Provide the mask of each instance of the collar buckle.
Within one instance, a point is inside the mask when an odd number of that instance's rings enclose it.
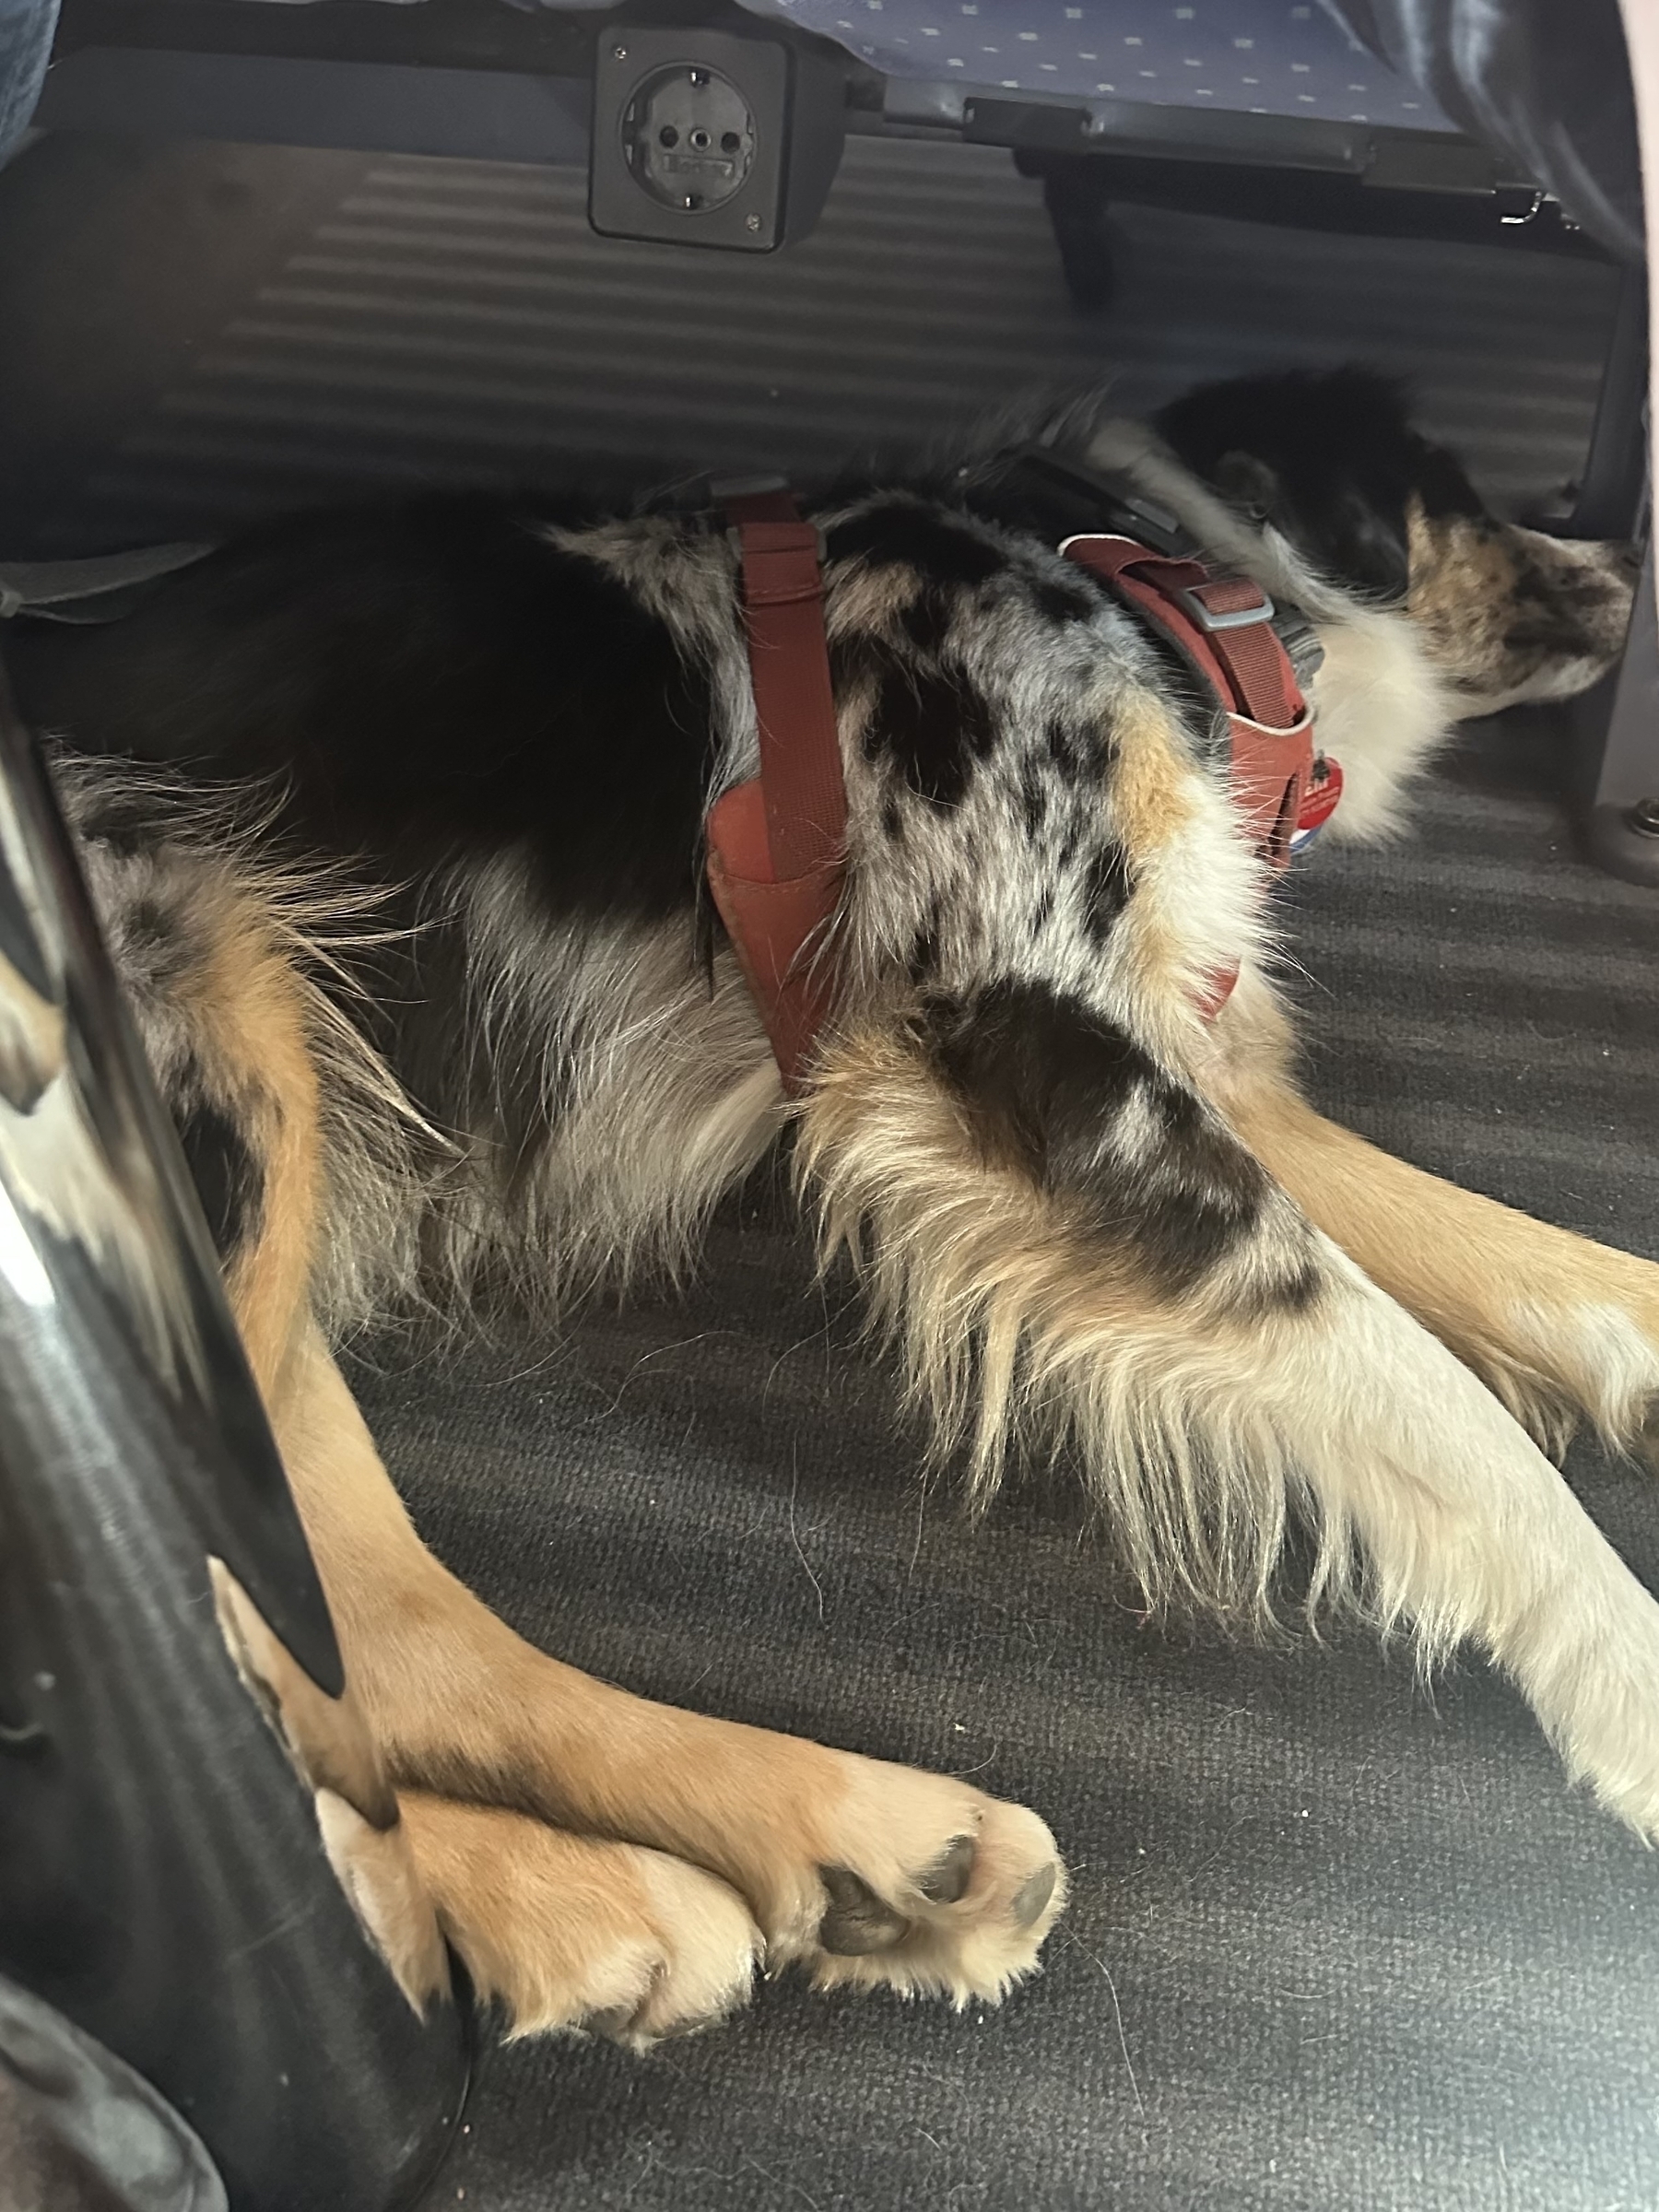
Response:
[[[1201,594],[1217,587],[1207,584],[1194,587],[1177,587],[1170,594],[1196,627],[1206,634],[1216,634],[1274,622],[1277,610],[1271,596],[1258,586],[1253,587],[1258,594],[1256,604],[1230,610],[1211,608]]]

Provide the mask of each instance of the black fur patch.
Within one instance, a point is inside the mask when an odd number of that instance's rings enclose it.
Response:
[[[921,655],[931,657],[944,651],[956,610],[951,589],[924,582],[900,618],[904,633]]]
[[[909,959],[908,969],[912,982],[920,988],[935,975],[938,967],[941,916],[936,900],[930,906],[927,915],[914,940]]]
[[[1127,858],[1123,847],[1114,840],[1103,843],[1088,863],[1084,876],[1084,924],[1094,942],[1103,947],[1109,939],[1115,922],[1127,902],[1131,888]]]
[[[682,658],[666,629],[598,564],[547,544],[541,526],[594,520],[585,509],[521,506],[486,496],[434,496],[372,508],[297,516],[265,525],[165,585],[124,621],[63,640],[41,631],[19,660],[29,718],[89,749],[173,762],[204,780],[265,778],[287,794],[284,830],[305,851],[347,857],[354,876],[386,891],[388,921],[418,926],[418,940],[360,957],[367,1009],[352,1006],[422,1109],[447,1124],[480,1114],[517,1171],[537,1156],[557,1112],[539,1037],[495,1040],[487,1067],[456,1020],[467,960],[465,923],[422,891],[453,861],[476,867],[512,848],[525,855],[532,901],[553,925],[571,914],[653,920],[698,912],[703,806],[712,753],[713,716],[705,675]],[[100,816],[98,835],[118,837],[125,825]],[[133,825],[135,848],[154,835],[143,820]]]
[[[1057,627],[1089,619],[1098,608],[1098,594],[1080,580],[1076,582],[1045,577],[1032,586],[1033,597],[1040,611]]]
[[[1059,716],[1049,720],[1045,733],[1046,747],[1051,759],[1064,779],[1070,784],[1079,784],[1088,774],[1089,739]]]
[[[432,496],[379,507],[292,517],[266,524],[171,582],[122,622],[64,641],[41,634],[18,658],[26,714],[88,749],[176,762],[212,778],[271,777],[288,787],[289,826],[314,849],[371,858],[391,879],[404,880],[454,856],[527,845],[551,908],[662,914],[695,900],[702,805],[711,758],[712,710],[704,675],[681,658],[666,629],[594,561],[547,544],[538,525],[588,517],[479,497]]]
[[[219,1262],[228,1266],[243,1247],[256,1240],[263,1223],[264,1176],[253,1152],[238,1123],[218,1105],[203,1099],[197,1085],[189,1081],[181,1088],[193,1101],[175,1112],[179,1139]]]
[[[1415,494],[1430,517],[1484,514],[1482,503],[1455,457],[1427,441],[1410,426],[1404,389],[1388,378],[1356,367],[1323,372],[1296,371],[1247,377],[1201,389],[1166,406],[1155,422],[1180,459],[1259,522],[1272,522],[1313,565],[1338,580],[1387,600],[1402,599],[1408,582],[1406,507]]]
[[[1044,985],[1006,982],[988,986],[967,1000],[935,998],[924,1007],[924,1040],[940,1073],[971,1116],[990,1154],[1021,1170],[1105,1239],[1126,1240],[1160,1290],[1172,1296],[1191,1289],[1251,1236],[1269,1189],[1266,1173],[1194,1095],[1169,1078],[1133,1041],[1076,1002]],[[1110,1149],[1113,1125],[1132,1104],[1153,1114],[1159,1141],[1144,1161],[1128,1167]]]
[[[206,951],[197,911],[187,897],[162,898],[142,894],[126,909],[123,920],[123,961],[131,980],[142,989],[161,995],[177,987],[202,961]]]
[[[867,757],[890,759],[911,791],[942,810],[959,805],[967,791],[975,763],[988,757],[996,739],[996,724],[986,703],[966,677],[936,666],[894,667],[883,679],[864,744]]]
[[[960,586],[978,586],[1002,572],[1008,565],[1007,557],[965,523],[957,523],[933,506],[908,500],[877,502],[837,526],[827,535],[826,552],[831,561],[858,559],[884,565],[908,564],[927,581]]]

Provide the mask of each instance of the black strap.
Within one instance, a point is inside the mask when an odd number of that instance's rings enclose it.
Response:
[[[114,619],[129,610],[140,587],[198,562],[216,548],[208,544],[178,542],[105,556],[53,561],[0,562],[0,620],[24,615],[67,623],[90,624]]]

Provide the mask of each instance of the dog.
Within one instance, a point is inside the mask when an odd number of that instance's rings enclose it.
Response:
[[[1073,1465],[1149,1600],[1267,1621],[1288,1531],[1312,1538],[1308,1596],[1408,1628],[1427,1665],[1468,1640],[1513,1676],[1575,1776],[1648,1839],[1659,1839],[1659,1610],[1580,1510],[1547,1455],[1579,1422],[1633,1450],[1659,1397],[1659,1267],[1529,1220],[1387,1158],[1304,1102],[1276,979],[1269,873],[1231,798],[1215,705],[1146,625],[1055,547],[1113,499],[1175,524],[1212,564],[1263,586],[1346,785],[1330,835],[1385,837],[1413,782],[1459,719],[1583,690],[1614,663],[1633,598],[1630,549],[1559,542],[1496,518],[1383,379],[1350,371],[1266,375],[1200,391],[1138,426],[1085,397],[924,469],[812,494],[847,806],[845,884],[825,944],[836,997],[797,1097],[786,1096],[759,1013],[703,889],[710,804],[754,773],[758,729],[732,545],[682,498],[611,511],[579,500],[434,496],[265,524],[163,583],[120,623],[71,635],[25,628],[10,657],[26,713],[51,738],[55,778],[107,941],[190,1167],[337,1626],[351,1689],[324,1700],[219,1570],[226,1632],[318,1790],[325,1839],[412,1994],[434,1985],[433,1920],[518,2032],[582,2025],[638,2046],[728,2013],[763,1957],[838,1982],[992,2001],[1033,1967],[1066,1896],[1061,1853],[1040,1818],[962,1783],[642,1702],[525,1646],[418,1543],[335,1361],[352,1333],[395,1311],[451,1313],[506,1295],[550,1315],[597,1286],[688,1267],[714,1204],[784,1135],[826,1257],[848,1253],[937,1456],[958,1460],[975,1504],[1032,1453]]]

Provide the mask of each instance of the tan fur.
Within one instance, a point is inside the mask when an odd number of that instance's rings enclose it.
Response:
[[[224,1563],[210,1558],[208,1567],[219,1626],[239,1672],[268,1718],[313,1797],[323,1843],[337,1877],[407,1999],[418,2011],[450,1989],[448,1963],[432,1908],[418,1874],[377,1752],[350,1688],[338,1700],[327,1696],[300,1667]]]
[[[899,560],[874,562],[860,560],[833,563],[826,571],[826,634],[831,645],[845,639],[860,639],[887,632],[914,603],[921,589],[921,581],[912,566]]]
[[[219,1575],[221,1612],[235,1651],[317,1795],[321,1829],[371,1929],[397,1955],[410,1988],[423,1987],[422,1905],[375,1819],[387,1806],[378,1759],[399,1779],[647,1850],[590,1853],[593,1879],[615,1885],[611,1913],[584,1927],[580,1897],[556,1910],[558,1851],[534,1818],[488,1827],[495,1878],[473,1879],[442,1843],[462,1820],[422,1806],[419,1822],[447,1927],[530,2026],[546,2024],[599,1973],[609,1930],[639,1912],[642,1865],[657,1928],[681,1912],[691,1917],[668,1938],[699,2004],[740,1994],[732,1912],[713,1910],[712,1874],[744,1897],[774,1960],[803,1959],[822,1981],[849,1978],[992,1999],[1030,1969],[1065,1894],[1052,1838],[1038,1819],[959,1783],[644,1702],[549,1660],[516,1637],[425,1550],[403,1509],[303,1293],[308,1230],[317,1220],[320,1088],[306,1056],[303,994],[276,958],[270,936],[233,902],[215,908],[213,948],[191,974],[189,1012],[220,1079],[245,1103],[259,1093],[243,1132],[261,1150],[264,1230],[233,1269],[229,1289],[256,1360],[276,1433],[336,1625],[352,1698],[338,1709],[306,1679],[227,1576]],[[878,1954],[847,1961],[821,1948],[826,1867],[849,1870],[891,1922]],[[680,1999],[660,1985],[660,1942],[627,2017],[636,2041],[678,2021]],[[935,1904],[919,1887],[962,1836],[980,1840],[965,1895]],[[500,1902],[516,1882],[540,1898],[542,1916],[512,1937]],[[1022,1925],[1014,1900],[1051,1867],[1054,1885],[1030,1924]],[[716,1971],[694,1924],[698,1914],[720,1934]],[[652,1853],[688,1864],[665,1876]]]
[[[0,1094],[14,1106],[27,1112],[63,1069],[66,1027],[61,1008],[36,992],[4,956],[0,954]]]
[[[646,1703],[547,1659],[517,1638],[430,1557],[409,1524],[328,1347],[357,1290],[400,1280],[398,1255],[375,1259],[376,1233],[403,1234],[402,1194],[455,1153],[422,1125],[316,976],[331,968],[330,940],[374,944],[375,919],[359,899],[249,854],[233,817],[182,809],[158,785],[163,833],[148,849],[88,833],[84,859],[153,1067],[230,1116],[260,1183],[227,1284],[337,1627],[349,1692],[336,1702],[309,1680],[222,1567],[215,1575],[221,1619],[235,1658],[312,1791],[323,1843],[367,1927],[415,2001],[436,1986],[441,1967],[431,1900],[396,1815],[387,1774],[423,1794],[418,1823],[448,1930],[527,2029],[582,2008],[605,1977],[605,1928],[646,1921],[654,1943],[618,2032],[637,2041],[741,1997],[757,1924],[775,1964],[798,1959],[815,1974],[992,2000],[1032,1968],[1065,1894],[1053,1839],[1036,1818],[954,1782]],[[735,1087],[708,1099],[709,1187],[727,1181],[777,1119],[777,1084],[751,1007],[728,987]],[[584,1858],[594,1884],[614,1890],[609,1922],[558,1897],[574,1846],[548,1840],[543,1818],[605,1842]],[[639,964],[647,1000],[684,1024],[704,987]],[[504,1807],[474,1861],[441,1848],[467,1815],[459,1799]],[[823,1870],[868,1901],[856,1961],[839,1956],[847,1921]],[[924,1888],[966,1838],[973,1848],[963,1895],[935,1900]],[[53,1085],[29,1122],[59,1183],[65,1141],[49,1111]],[[71,814],[92,806],[100,778],[88,770],[64,777]],[[344,1277],[347,1292],[318,1315],[313,1288]],[[515,1885],[528,1917],[516,1935],[501,1908]]]
[[[746,2000],[764,1945],[745,1906],[729,1886],[681,1860],[635,1846],[571,1835],[522,1815],[410,1793],[399,1800],[417,1864],[441,1923],[467,1968],[477,1997],[502,2005],[515,2036],[582,2027],[641,2051],[658,2039],[712,2025]]]
[[[193,1027],[216,1053],[221,1085],[243,1093],[250,1134],[262,1159],[267,1188],[275,1197],[256,1245],[238,1253],[228,1287],[248,1358],[262,1389],[274,1401],[282,1392],[284,1367],[293,1349],[296,1319],[308,1302],[324,1182],[317,1075],[308,1040],[303,986],[292,965],[271,940],[258,907],[250,900],[237,901],[211,937],[211,950],[194,976]],[[245,1071],[258,1070],[257,1089],[248,1094]]]
[[[591,1679],[525,1644],[425,1549],[393,1488],[333,1353],[344,1330],[414,1284],[421,1233],[463,1297],[485,1257],[562,1288],[688,1253],[714,1199],[761,1154],[782,1112],[762,1031],[728,958],[700,974],[678,924],[571,930],[551,947],[516,860],[473,870],[465,1030],[488,1076],[496,1034],[531,1038],[562,1110],[522,1189],[502,1174],[489,1108],[453,1142],[422,1127],[319,979],[339,916],[229,825],[221,844],[181,831],[194,957],[136,994],[153,1058],[182,1054],[256,1155],[265,1190],[257,1233],[232,1257],[228,1284],[334,1615],[352,1692],[331,1711],[233,1587],[219,1591],[228,1633],[308,1777],[340,1877],[417,1989],[438,1922],[523,2030],[590,2023],[638,2043],[740,2003],[757,1947],[833,1982],[994,1999],[1032,1967],[1066,1893],[1053,1838],[1036,1817],[956,1782],[651,1703]],[[1659,1633],[1652,1609],[1527,1439],[1446,1345],[1546,1433],[1583,1406],[1621,1439],[1641,1418],[1659,1364],[1652,1273],[1432,1187],[1311,1114],[1290,1084],[1284,1029],[1264,977],[1263,876],[1219,782],[1203,772],[1165,703],[1115,672],[1097,704],[1112,740],[1108,806],[1131,892],[1106,941],[1075,959],[1093,1018],[1118,1026],[1142,1071],[1100,1124],[1100,1143],[1129,1169],[1120,1200],[1062,1202],[1041,1159],[958,1102],[904,995],[902,931],[849,954],[845,1026],[829,1036],[798,1118],[797,1166],[821,1209],[825,1252],[850,1249],[943,1453],[964,1445],[978,1500],[1022,1453],[1073,1456],[1146,1593],[1267,1621],[1286,1530],[1300,1520],[1315,1536],[1312,1588],[1412,1625],[1427,1657],[1473,1636],[1515,1674],[1572,1766],[1643,1833],[1659,1836],[1659,1763],[1632,1718],[1659,1703]],[[1389,645],[1384,618],[1331,601],[1326,692],[1361,725],[1404,701],[1361,827],[1383,826],[1392,782],[1434,739],[1457,598],[1473,568],[1524,548],[1425,540],[1423,650]],[[1134,1206],[1161,1192],[1159,1108],[1201,1137],[1175,1161],[1190,1199],[1228,1220],[1200,1267],[1136,1241]],[[832,618],[889,622],[918,587],[901,562],[841,580]],[[636,547],[620,525],[597,551],[650,598],[667,576],[663,532]],[[1240,988],[1213,1029],[1198,1013],[1210,983],[1237,967]],[[974,913],[994,949],[1027,886]],[[741,760],[753,728],[735,717],[715,782]],[[404,1796],[404,1824],[378,1825],[388,1779]],[[852,760],[866,700],[842,696]],[[566,1002],[610,1018],[559,1030]]]
[[[321,1571],[349,1674],[395,1776],[456,1795],[511,1805],[582,1834],[625,1840],[686,1858],[722,1877],[745,1897],[776,1959],[805,1959],[827,1980],[837,1973],[816,1943],[824,1900],[820,1866],[850,1867],[908,1918],[910,1932],[865,1966],[865,1978],[993,1997],[1030,1969],[1064,1897],[1064,1882],[1033,1928],[1014,1925],[1007,1908],[1022,1884],[1056,1856],[1041,1821],[959,1783],[648,1702],[587,1677],[526,1645],[436,1561],[420,1543],[384,1473],[357,1407],[324,1345],[310,1333],[277,1417],[277,1436]],[[915,1885],[958,1836],[985,1834],[994,1843],[1011,1831],[1017,1840],[983,1853],[966,1898],[947,1907],[928,1905]]]
[[[1165,703],[1149,692],[1133,688],[1114,700],[1106,720],[1118,761],[1112,786],[1112,830],[1124,849],[1134,892],[1115,929],[1106,962],[1121,992],[1130,1033],[1143,1039],[1172,1067],[1185,1067],[1206,1046],[1205,1006],[1218,982],[1261,953],[1265,934],[1261,876],[1230,801],[1196,769]]]
[[[1590,684],[1619,651],[1629,617],[1632,575],[1628,547],[1558,538],[1483,516],[1427,516],[1415,497],[1406,507],[1409,588],[1406,606],[1424,651],[1452,685],[1461,714],[1491,713],[1519,700],[1570,698]],[[1580,647],[1574,652],[1551,640],[1568,611]]]
[[[1622,1450],[1636,1441],[1659,1397],[1659,1266],[1524,1216],[1411,1167],[1320,1116],[1271,1067],[1231,1088],[1223,1102],[1239,1134],[1310,1216],[1387,1292],[1418,1318],[1486,1381],[1543,1444],[1559,1450],[1586,1413],[1607,1442]]]
[[[1587,1418],[1607,1444],[1626,1451],[1640,1441],[1659,1387],[1659,1265],[1544,1223],[1412,1167],[1319,1115],[1300,1096],[1294,1078],[1294,1039],[1284,1013],[1260,973],[1247,973],[1215,1029],[1198,1081],[1241,1137],[1302,1209],[1382,1288],[1437,1335],[1491,1387],[1540,1442],[1556,1451]]]
[[[1152,692],[1132,691],[1111,718],[1112,734],[1118,753],[1111,787],[1113,826],[1121,842],[1141,862],[1188,834],[1198,804],[1200,785],[1189,748],[1175,728],[1168,708]]]
[[[1515,554],[1502,535],[1483,518],[1454,516],[1430,520],[1415,497],[1407,505],[1408,611],[1433,660],[1460,683],[1473,688],[1497,688],[1502,662],[1504,628],[1512,605],[1516,576]]]
[[[1659,1759],[1651,1717],[1659,1707],[1659,1613],[1541,1453],[1491,1393],[1329,1237],[1312,1229],[1317,1295],[1275,1300],[1234,1273],[1232,1308],[1209,1278],[1182,1299],[1159,1299],[1133,1282],[1117,1239],[1065,1216],[1030,1183],[986,1159],[915,1051],[894,1040],[865,1034],[843,1041],[805,1120],[802,1169],[822,1190],[828,1241],[853,1243],[871,1293],[947,1442],[965,1433],[982,1489],[991,1487],[1009,1443],[1072,1457],[1147,1591],[1271,1618],[1271,1578],[1292,1515],[1316,1536],[1312,1596],[1340,1595],[1383,1627],[1408,1622],[1424,1665],[1472,1639],[1512,1673],[1572,1771],[1646,1838],[1659,1837]],[[1211,1068],[1230,1109],[1283,1085],[1271,1026],[1241,1022]],[[1310,1251],[1295,1231],[1304,1218],[1285,1195],[1259,1218],[1245,1265],[1264,1273]],[[1341,1234],[1354,1224],[1352,1202],[1340,1188],[1309,1194]],[[1251,1126],[1295,1118],[1294,1101],[1283,1094]],[[1341,1163],[1366,1182],[1364,1150],[1347,1140]],[[1381,1258],[1401,1264],[1385,1227]]]

